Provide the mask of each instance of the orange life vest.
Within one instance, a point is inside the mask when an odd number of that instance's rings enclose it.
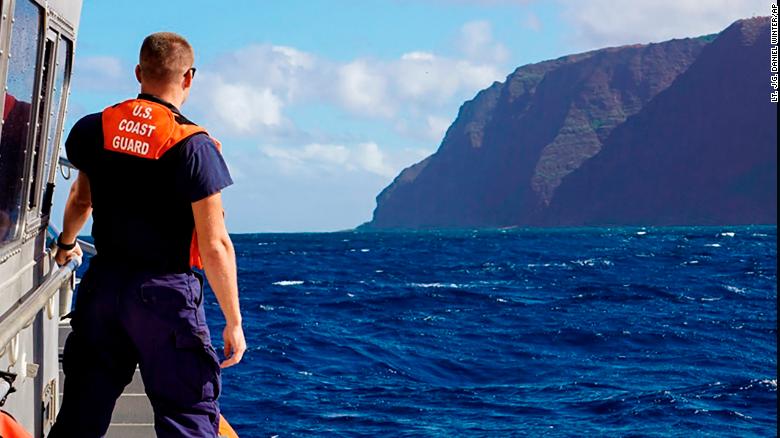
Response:
[[[141,99],[131,99],[107,108],[102,112],[103,146],[105,150],[126,154],[146,159],[157,160],[175,145],[193,135],[200,133],[207,133],[205,129],[197,125],[179,122],[174,112],[163,104]],[[193,229],[193,234],[190,246],[190,265],[199,269],[203,267],[197,242],[197,234]],[[221,152],[221,143],[212,137],[214,143]]]
[[[221,438],[239,438],[235,431],[232,427],[222,415],[220,415],[220,419],[218,429],[218,436]]]
[[[0,410],[0,438],[32,438],[32,436],[25,430],[22,427],[12,416],[4,411]]]

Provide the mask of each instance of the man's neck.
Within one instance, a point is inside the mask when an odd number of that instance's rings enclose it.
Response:
[[[157,98],[167,102],[173,105],[178,109],[180,109],[184,101],[182,93],[177,90],[167,88],[163,89],[159,89],[151,87],[141,86],[141,93],[151,95]]]

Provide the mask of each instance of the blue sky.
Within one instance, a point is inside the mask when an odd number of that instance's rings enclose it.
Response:
[[[638,0],[634,1],[586,0],[575,2],[560,0],[364,0],[210,1],[84,0],[66,130],[82,116],[134,95],[138,90],[132,74],[141,40],[151,32],[166,30],[182,34],[195,46],[197,72],[191,98],[181,110],[219,139],[236,184],[224,191],[227,223],[232,232],[327,231],[351,228],[370,219],[376,196],[399,171],[434,152],[462,103],[496,80],[501,81],[518,66],[604,46],[656,41],[717,32],[738,18],[769,14],[768,1]],[[68,183],[59,182],[55,215],[60,218]]]

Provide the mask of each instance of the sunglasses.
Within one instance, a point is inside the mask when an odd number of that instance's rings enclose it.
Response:
[[[186,76],[190,72],[193,79],[197,70],[195,67],[192,67],[185,71],[184,76]]]

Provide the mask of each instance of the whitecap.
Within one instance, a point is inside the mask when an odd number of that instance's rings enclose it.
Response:
[[[428,288],[456,288],[460,287],[460,285],[452,283],[447,284],[435,282],[436,283],[412,283],[411,285],[415,287]]]
[[[721,245],[717,243],[713,243],[715,244],[706,244],[703,246],[708,247],[718,248],[722,246]]]
[[[304,281],[296,280],[283,280],[281,281],[274,282],[271,284],[275,285],[280,286],[294,286],[304,284]]]
[[[573,263],[580,266],[595,266],[595,260],[593,259],[588,259],[584,260],[575,260],[571,262]]]
[[[272,311],[275,309],[274,306],[268,305],[264,305],[262,304],[259,306],[261,310],[268,311]]]
[[[530,268],[545,267],[567,267],[567,263],[531,263],[526,265],[526,267]]]
[[[704,297],[700,299],[702,300],[701,301],[707,302],[718,301],[722,299],[724,297]]]
[[[571,263],[581,266],[585,266],[592,267],[596,266],[596,264],[600,264],[606,266],[612,266],[613,262],[607,259],[600,260],[591,258],[592,259],[579,260],[575,260]]]
[[[643,236],[641,235],[646,235],[647,233],[647,231],[638,231],[637,230],[636,235]]]
[[[727,291],[738,294],[743,295],[745,294],[746,290],[745,288],[740,288],[735,286],[729,285],[724,285],[724,287]]]
[[[723,232],[719,234],[721,235],[719,236],[724,237],[734,237],[735,235],[735,233],[733,232]]]
[[[364,248],[365,249],[361,249],[360,251],[365,253],[370,251],[370,249]]]

